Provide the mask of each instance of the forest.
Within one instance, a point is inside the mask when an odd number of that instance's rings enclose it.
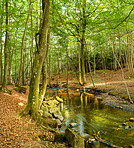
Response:
[[[29,143],[33,148],[36,140],[37,147],[45,145],[47,147],[68,147],[68,145],[74,147],[98,147],[93,139],[102,143],[99,147],[107,147],[104,145],[122,147],[133,147],[134,129],[134,107],[133,103],[134,99],[134,88],[133,84],[134,76],[134,4],[132,0],[44,0],[1,0],[0,3],[0,88],[0,100],[2,120],[0,121],[0,125],[6,127],[6,121],[9,117],[5,119],[4,112],[8,114],[11,105],[14,112],[14,123],[18,124],[21,120],[25,119],[26,124],[29,128],[30,124],[36,123],[33,128],[35,131],[28,130],[24,132],[28,143],[22,145],[13,139],[7,134],[4,136],[0,136],[1,147],[8,147],[8,142],[11,147],[29,147]],[[59,131],[54,132],[57,126],[62,128],[66,119],[66,115],[70,116],[69,120],[70,124],[65,126],[75,127],[78,117],[75,121],[71,117],[76,118],[74,115],[78,110],[74,106],[81,106],[81,112],[87,114],[89,110],[85,107],[85,112],[82,106],[89,104],[94,106],[94,116],[91,116],[95,122],[95,116],[100,124],[92,123],[96,128],[92,130],[86,129],[90,121],[84,115],[79,117],[79,126],[83,122],[85,130],[79,131],[80,135],[86,133],[93,135],[85,142],[69,128],[65,129],[65,135]],[[101,109],[108,109],[110,120],[103,116],[106,121],[108,128],[111,126],[111,122],[118,125],[122,124],[120,128],[115,127],[110,130],[119,131],[118,135],[122,140],[126,135],[124,142],[118,142],[114,136],[112,140],[110,135],[106,135],[101,128],[101,121],[98,120],[102,114]],[[96,97],[98,105],[100,100],[104,103],[115,108],[120,116],[117,123],[112,119],[115,118],[114,111],[110,113],[109,108],[100,105],[99,115],[96,106]],[[36,133],[36,137],[32,138],[31,144],[27,135],[28,131],[33,135]],[[60,104],[61,111],[55,109]],[[11,95],[6,101],[6,94]],[[66,113],[75,109],[74,113]],[[41,132],[39,136],[37,132],[36,128]],[[26,127],[22,124],[18,128]],[[16,134],[17,127],[13,130]],[[70,138],[73,133],[75,138]],[[21,99],[15,98],[15,94]],[[4,133],[1,127],[0,132]],[[123,129],[123,136],[120,136]],[[121,109],[125,113],[119,112]],[[77,100],[78,94],[80,101]],[[52,117],[57,119],[53,121]],[[51,94],[51,89],[54,92]],[[5,141],[5,136],[8,140]],[[57,100],[59,103],[55,104]],[[131,129],[126,131],[124,129]],[[127,138],[129,139],[127,143]]]

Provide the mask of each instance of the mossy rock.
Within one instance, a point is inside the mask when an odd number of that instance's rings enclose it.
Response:
[[[57,130],[54,137],[54,141],[57,142],[62,143],[66,141],[65,134],[66,133],[59,130]]]
[[[48,105],[54,107],[52,106],[56,106],[60,103],[56,100],[51,100],[47,101],[47,103]]]
[[[47,96],[45,96],[44,99],[46,101],[53,100],[53,97]]]
[[[63,99],[59,98],[61,97],[56,96],[56,100],[61,103],[63,103]]]
[[[77,133],[75,133],[72,129],[68,128],[65,130],[65,132],[66,142],[71,146],[74,148],[85,148],[84,139],[85,138],[83,138]]]
[[[122,94],[121,97],[123,99],[128,100],[128,98],[129,98],[127,94]]]
[[[92,94],[98,94],[103,93],[107,93],[109,91],[107,89],[95,88],[88,88],[87,91],[88,92]]]
[[[119,95],[118,94],[117,92],[109,92],[108,95],[115,96]]]

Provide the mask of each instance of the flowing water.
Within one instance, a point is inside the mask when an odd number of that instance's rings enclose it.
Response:
[[[134,122],[130,122],[129,120],[130,118],[134,118],[134,113],[128,112],[123,111],[109,106],[101,103],[102,102],[98,100],[93,98],[88,97],[85,95],[80,95],[66,96],[61,94],[60,97],[64,99],[64,103],[60,106],[64,119],[65,119],[62,125],[61,130],[64,131],[69,125],[69,123],[77,123],[80,125],[78,126],[73,128],[74,130],[79,132],[80,133],[87,133],[91,135],[99,133],[99,137],[104,140],[108,143],[114,145],[126,148],[130,145],[134,145]],[[105,148],[109,146],[107,145],[101,144],[97,147],[103,147]],[[126,126],[122,125],[126,122]]]

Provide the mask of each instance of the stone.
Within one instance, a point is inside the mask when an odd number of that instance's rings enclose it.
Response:
[[[46,101],[53,100],[53,97],[47,96],[45,96],[44,99]]]
[[[57,107],[49,107],[49,111],[51,114],[55,113],[59,113],[59,108]]]
[[[48,118],[48,117],[51,118],[53,117],[51,114],[46,111],[43,112],[43,117]]]
[[[130,124],[129,127],[131,130],[133,128]]]
[[[69,123],[69,127],[73,128],[74,127],[79,126],[79,124],[77,123]]]
[[[103,98],[101,97],[97,97],[95,98],[99,101],[103,101]]]
[[[129,121],[134,122],[134,118],[130,118]]]
[[[125,126],[125,129],[129,129],[129,126]]]
[[[129,145],[129,148],[134,148],[134,145]]]
[[[64,119],[62,115],[60,114],[62,113],[54,113],[52,114],[55,119],[59,119],[62,123]]]
[[[65,130],[65,135],[66,141],[68,144],[74,148],[85,148],[84,139],[85,138],[82,138],[79,134],[75,133],[72,129],[68,128]]]
[[[91,136],[89,134],[85,133],[80,133],[81,136],[85,139],[89,138]]]
[[[48,101],[43,101],[43,103],[42,103],[44,107],[48,107],[47,102]]]
[[[38,110],[38,112],[39,112],[42,117],[43,115],[43,110]]]
[[[63,99],[59,98],[61,97],[56,96],[56,100],[61,103],[63,103]]]
[[[61,128],[62,123],[59,119],[55,119],[57,123],[59,129],[60,128]]]
[[[48,103],[47,104],[50,106],[56,106],[60,103],[56,100],[50,100],[46,102]]]
[[[48,113],[48,107],[46,106],[42,106],[41,109],[43,111],[47,111]]]
[[[57,142],[61,143],[65,142],[65,132],[58,130],[55,132],[54,139],[54,141]]]
[[[124,123],[123,122],[122,126],[126,126],[128,124]]]

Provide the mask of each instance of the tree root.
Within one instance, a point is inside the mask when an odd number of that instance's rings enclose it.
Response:
[[[45,119],[37,112],[35,112],[31,114],[30,111],[29,107],[27,105],[23,111],[22,109],[22,113],[21,111],[17,116],[18,118],[22,118],[27,116],[30,115],[30,118],[34,120],[36,123],[38,125],[44,128],[48,128],[46,129],[50,128],[50,130],[54,132],[55,131],[51,128],[57,128],[57,126],[58,126],[56,121],[49,119],[50,118]]]

